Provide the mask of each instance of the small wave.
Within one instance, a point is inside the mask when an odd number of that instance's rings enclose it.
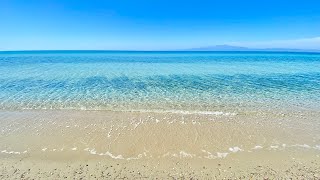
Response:
[[[11,154],[19,155],[21,154],[25,154],[29,151],[26,150],[22,152],[18,151],[13,151],[4,150],[0,151],[0,153]]]
[[[180,154],[180,158],[191,158],[197,155],[194,154],[191,154],[184,151],[180,151],[179,156]]]
[[[166,113],[175,114],[192,115],[208,115],[225,116],[234,116],[237,114],[232,112],[213,111],[196,111],[178,110],[112,110],[112,111],[129,112],[133,112],[150,113]]]
[[[252,150],[262,149],[264,147],[262,146],[257,145],[251,149],[254,149]]]
[[[57,109],[49,108],[21,108],[24,110],[72,110],[91,111],[102,111],[121,112],[131,112],[150,113],[165,113],[174,114],[193,115],[206,115],[225,116],[234,116],[238,114],[234,112],[210,111],[201,111],[177,110],[156,110],[158,109],[150,110],[145,109],[131,110],[112,109],[94,108],[83,108],[85,107],[79,108],[74,108],[70,107],[68,108],[55,108]]]
[[[217,157],[220,158],[226,158],[226,156],[230,153],[223,153],[217,152]]]
[[[237,147],[232,147],[228,149],[230,150],[229,151],[233,152],[234,153],[235,153],[239,151],[243,151],[241,148]]]

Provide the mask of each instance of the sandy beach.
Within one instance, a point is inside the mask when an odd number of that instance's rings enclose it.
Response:
[[[183,159],[151,160],[128,161],[99,158],[83,160],[68,161],[64,160],[34,160],[28,157],[22,158],[6,158],[1,160],[0,179],[320,179],[319,159],[304,157],[294,160],[287,158],[273,159],[261,158],[261,156],[250,156],[251,158],[242,159],[234,158],[232,160],[187,160]],[[286,153],[275,154],[278,158]],[[238,161],[243,160],[243,162]]]
[[[53,179],[62,178],[81,178],[88,179],[101,178],[124,179],[180,179],[269,179],[279,178],[308,179],[319,179],[320,150],[318,129],[320,124],[314,123],[319,116],[319,112],[307,111],[297,113],[293,112],[251,112],[235,114],[216,113],[206,114],[202,113],[160,112],[137,112],[55,110],[26,110],[24,111],[2,111],[0,115],[2,124],[1,128],[0,151],[1,164],[0,177],[6,179],[27,178],[49,178]],[[300,119],[308,119],[301,123]]]

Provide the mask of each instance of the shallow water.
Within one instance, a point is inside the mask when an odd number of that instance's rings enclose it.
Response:
[[[19,157],[29,156],[33,158],[54,159],[89,159],[97,157],[125,160],[152,159],[165,159],[169,158],[180,159],[229,159],[235,156],[252,155],[263,152],[265,157],[275,152],[281,153],[287,152],[287,156],[296,158],[306,155],[318,158],[320,154],[319,112],[312,114],[308,113],[272,114],[259,114],[224,116],[217,114],[186,114],[166,112],[165,113],[139,112],[86,111],[72,110],[34,110],[22,111],[0,112],[0,120],[2,125],[0,129],[0,156]]]
[[[320,146],[320,54],[310,53],[209,52],[117,52],[95,51],[42,51],[38,52],[0,52],[0,157],[25,157],[47,159],[76,159],[97,157],[101,158],[105,157],[119,160],[156,159],[204,159],[215,160],[256,155],[261,158],[274,158],[274,154],[286,154],[286,159],[299,158],[306,156],[313,158],[320,158]]]
[[[4,110],[39,109],[113,110],[122,111],[170,111],[183,112],[236,113],[251,111],[261,111],[273,109],[298,109],[319,110],[320,94],[320,54],[310,53],[274,53],[244,52],[133,52],[81,51],[41,51],[37,52],[0,52],[0,108]]]

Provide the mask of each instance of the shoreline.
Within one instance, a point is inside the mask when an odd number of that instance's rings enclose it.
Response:
[[[197,114],[142,112],[88,111],[64,110],[40,110],[6,111],[1,110],[0,118],[3,125],[0,129],[0,159],[2,176],[10,179],[26,173],[23,177],[61,178],[65,176],[70,177],[88,162],[94,168],[86,171],[82,170],[83,174],[74,177],[88,178],[91,173],[98,177],[102,177],[100,173],[106,172],[106,166],[110,164],[115,168],[118,163],[121,168],[109,172],[110,178],[118,175],[129,178],[157,178],[167,179],[171,177],[180,178],[212,178],[216,176],[216,179],[249,177],[256,178],[288,177],[299,178],[306,177],[317,179],[319,174],[320,154],[320,136],[317,132],[320,125],[317,121],[320,113],[316,111],[304,111],[289,113],[274,112],[256,113],[240,113],[233,116],[228,116],[213,114]],[[137,169],[141,174],[132,174],[133,169]],[[222,173],[218,170],[222,165],[226,171]],[[66,165],[71,167],[65,169]]]

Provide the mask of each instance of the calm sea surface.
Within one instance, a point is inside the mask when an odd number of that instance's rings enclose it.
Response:
[[[83,51],[35,51],[33,52],[0,52],[0,109],[7,110],[38,109],[69,109],[92,110],[141,111],[168,111],[191,112],[238,112],[250,110],[290,109],[290,108],[320,110],[320,54],[312,53],[283,53],[239,52],[133,52]]]

